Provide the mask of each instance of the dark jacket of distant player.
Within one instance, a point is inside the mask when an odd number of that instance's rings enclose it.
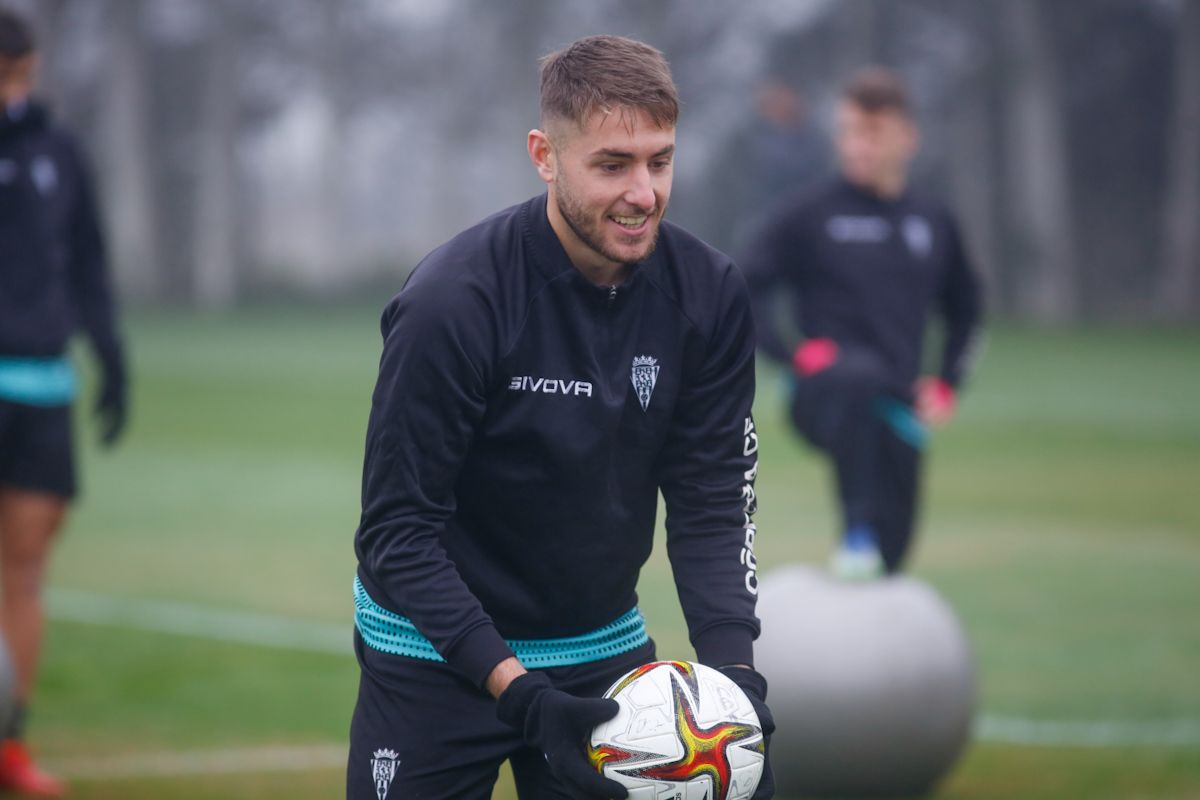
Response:
[[[983,315],[980,284],[969,264],[956,224],[947,210],[907,192],[896,200],[885,200],[838,178],[820,189],[788,200],[772,214],[750,251],[741,257],[756,305],[759,345],[773,359],[790,363],[792,351],[774,324],[772,302],[780,285],[788,291],[804,338],[831,338],[844,347],[862,347],[882,357],[890,372],[893,392],[907,400],[920,370],[926,325],[932,313],[940,313],[946,326],[939,376],[955,387],[964,379]]]
[[[651,551],[659,488],[666,501],[667,548],[692,642],[701,661],[711,664],[752,663],[752,641],[758,634],[753,522],[757,439],[750,416],[754,389],[754,334],[749,300],[742,276],[729,259],[670,223],[662,223],[657,249],[616,289],[594,286],[573,267],[549,224],[543,195],[491,217],[428,255],[383,313],[384,347],[367,436],[360,526],[355,537],[359,577],[375,602],[410,619],[447,661],[478,685],[510,651],[503,639],[561,638],[588,632],[614,621],[635,605],[638,573]]]
[[[66,133],[50,124],[47,112],[38,104],[28,103],[14,114],[0,107],[0,356],[54,357],[62,354],[72,333],[81,326],[86,330],[105,369],[120,369],[121,351],[114,324],[114,304],[108,281],[104,251],[89,174],[79,149]]]

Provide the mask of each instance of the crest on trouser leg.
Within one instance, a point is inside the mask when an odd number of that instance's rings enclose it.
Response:
[[[386,800],[387,795],[394,777],[399,761],[397,752],[389,749],[382,749],[374,752],[372,760],[372,771],[378,800]]]
[[[631,381],[643,411],[646,411],[655,387],[660,368],[655,358],[648,356],[634,356],[632,364]]]

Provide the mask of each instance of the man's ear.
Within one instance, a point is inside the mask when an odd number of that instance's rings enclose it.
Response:
[[[529,132],[527,139],[527,148],[529,156],[540,178],[547,183],[553,182],[555,171],[555,156],[553,147],[546,133],[538,129],[534,129]]]

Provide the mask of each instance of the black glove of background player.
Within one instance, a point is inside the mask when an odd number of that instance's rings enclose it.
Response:
[[[127,384],[123,358],[118,347],[114,343],[96,347],[101,369],[101,385],[95,401],[94,411],[99,427],[100,441],[105,448],[113,446],[124,430],[127,419]]]
[[[546,674],[539,672],[528,672],[515,679],[500,696],[497,703],[497,715],[501,721],[520,731],[526,743],[544,753],[551,771],[566,787],[573,797],[603,799],[628,797],[626,789],[614,781],[603,777],[590,763],[585,752],[586,742],[595,726],[615,716],[619,708],[615,700],[600,698],[579,698],[554,688]]]
[[[718,670],[729,678],[747,695],[758,717],[763,734],[764,748],[763,772],[758,787],[750,800],[767,800],[775,795],[775,786],[769,756],[769,741],[776,728],[770,711],[766,704],[767,684],[766,679],[758,672],[748,667],[726,666]]]

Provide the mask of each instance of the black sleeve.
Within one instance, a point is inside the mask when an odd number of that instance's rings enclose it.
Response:
[[[939,304],[945,325],[945,337],[940,375],[950,385],[958,387],[967,376],[979,345],[983,313],[982,286],[968,258],[957,226],[951,218],[948,222],[950,245],[950,259],[940,290]]]
[[[104,240],[99,223],[93,185],[89,167],[79,151],[71,146],[69,152],[77,191],[69,215],[69,242],[68,263],[74,302],[80,321],[107,376],[123,381],[125,373],[123,352],[115,321],[115,303],[109,277]]]
[[[495,348],[488,307],[477,291],[453,280],[420,274],[390,303],[382,318],[384,345],[367,432],[360,526],[355,540],[359,562],[385,594],[386,605],[408,617],[452,667],[480,686],[494,666],[512,653],[446,553],[440,539],[455,508],[454,485],[484,411],[487,382]]]
[[[778,330],[776,298],[781,287],[785,286],[785,270],[796,256],[791,227],[787,215],[777,212],[758,223],[739,259],[748,284],[753,310],[758,348],[768,357],[781,363],[790,364],[792,357],[792,349]]]
[[[660,463],[659,481],[666,507],[667,548],[676,586],[698,660],[713,667],[737,663],[752,664],[752,643],[760,631],[755,611],[757,583],[752,515],[756,509],[757,439],[751,414],[755,385],[753,324],[746,287],[738,270],[729,269],[720,297],[721,315],[709,339],[702,362],[686,376]]]

